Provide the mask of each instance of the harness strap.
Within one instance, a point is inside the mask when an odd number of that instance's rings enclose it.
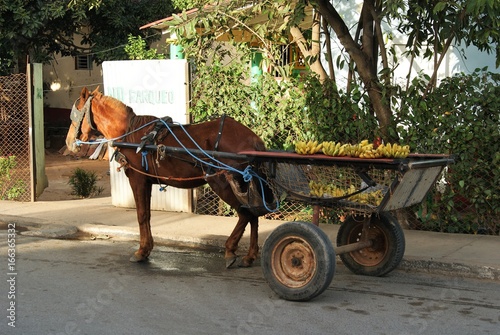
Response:
[[[85,112],[85,116],[86,114],[87,121],[92,130],[97,130],[96,126],[95,128],[94,126],[91,117],[91,100],[94,98],[92,97],[94,96],[90,95],[85,104],[83,109]]]
[[[90,95],[82,108],[82,110],[78,110],[76,106],[79,99],[76,100],[72,108],[70,115],[70,119],[76,123],[75,128],[75,138],[78,138],[79,134],[81,130],[81,124],[85,116],[88,123],[92,130],[98,130],[93,125],[91,118],[91,102],[94,96]]]
[[[214,147],[214,151],[218,151],[218,148],[220,140],[222,135],[223,127],[225,122],[226,114],[224,113],[221,118],[219,128],[219,130]]]
[[[219,127],[219,129],[214,146],[214,151],[218,151],[218,149],[225,121],[226,116],[225,112],[221,117]],[[211,166],[210,165],[207,169],[207,174],[209,174],[213,173],[214,168]]]
[[[144,146],[149,143],[154,143],[155,140],[158,133],[161,129],[165,127],[164,122],[168,124],[173,124],[173,120],[170,116],[166,116],[166,117],[161,118],[161,120],[156,121],[154,129],[149,133],[143,136],[141,139],[140,145],[139,145],[136,150],[136,154],[143,150]]]

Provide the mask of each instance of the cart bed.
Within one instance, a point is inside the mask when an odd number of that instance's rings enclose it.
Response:
[[[305,155],[281,151],[244,151],[237,154],[249,157],[251,161],[262,162],[265,172],[277,198],[300,202],[327,207],[342,207],[350,211],[355,211],[369,215],[375,212],[388,211],[403,208],[420,203],[440,176],[444,168],[449,164],[453,163],[453,159],[448,155],[428,154],[412,154],[404,159],[367,159],[347,157],[333,157],[321,154]],[[311,183],[321,184],[330,190],[334,189],[337,194],[332,194],[327,191],[320,196],[311,192]]]

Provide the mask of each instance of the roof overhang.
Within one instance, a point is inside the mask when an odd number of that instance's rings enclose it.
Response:
[[[250,42],[251,37],[249,36],[252,34],[244,29],[236,28],[219,36],[217,40],[224,40],[235,39],[244,42]],[[169,17],[152,22],[140,27],[141,30],[150,28],[152,29],[161,30],[163,34],[169,33],[169,30],[172,25],[172,21],[176,18],[174,15]],[[314,9],[309,5],[305,10],[305,18],[298,27],[305,29],[309,29],[312,25]],[[185,18],[191,18],[197,16],[202,11],[210,11],[213,6],[207,5],[201,9],[197,8],[189,10],[177,15]],[[251,19],[248,23],[249,26],[255,26],[269,21],[267,14],[261,14]],[[283,24],[283,20],[276,20],[275,25],[279,25]],[[252,4],[249,5],[240,9],[243,10],[250,8]],[[199,33],[203,33],[201,28],[197,29]]]

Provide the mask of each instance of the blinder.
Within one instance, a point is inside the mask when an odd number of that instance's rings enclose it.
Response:
[[[87,118],[87,123],[90,125],[91,129],[96,130],[96,129],[92,124],[90,113],[91,111],[91,101],[93,97],[89,96],[82,109],[80,110],[77,109],[77,104],[80,99],[76,100],[73,106],[70,114],[70,118],[75,124],[75,139],[78,139],[80,131],[81,131],[81,124],[85,115]]]

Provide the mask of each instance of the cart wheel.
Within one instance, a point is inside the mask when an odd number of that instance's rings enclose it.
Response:
[[[261,257],[261,264],[264,276],[273,291],[283,299],[295,301],[307,301],[321,294],[330,284],[333,278],[335,269],[335,253],[331,242],[327,235],[318,227],[310,223],[302,222],[288,222],[279,226],[268,236],[263,245]]]
[[[405,241],[403,231],[396,219],[387,213],[380,213],[369,218],[349,216],[339,229],[337,237],[337,246],[354,243],[359,241],[362,233],[364,220],[371,220],[367,234],[369,239],[373,242],[372,246],[359,250],[339,255],[345,266],[355,274],[373,276],[382,276],[387,274],[396,268],[400,263],[403,257],[405,249]]]

